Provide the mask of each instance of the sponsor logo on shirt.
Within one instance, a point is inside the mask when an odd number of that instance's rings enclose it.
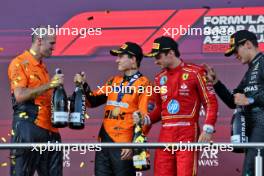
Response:
[[[183,85],[182,83],[179,90],[179,94],[184,96],[188,96],[190,91],[188,87],[184,82]]]
[[[258,90],[258,86],[256,85],[252,86],[248,86],[244,88],[244,92],[258,91],[256,90]]]
[[[162,76],[160,80],[160,85],[165,85],[166,84],[168,79],[167,76]]]
[[[168,103],[167,108],[168,113],[173,114],[174,114],[178,113],[180,109],[180,105],[178,101],[174,99],[173,99]]]

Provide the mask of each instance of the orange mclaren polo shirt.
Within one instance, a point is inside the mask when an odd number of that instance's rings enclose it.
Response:
[[[108,93],[106,105],[104,109],[104,116],[103,125],[106,132],[111,137],[114,142],[132,142],[134,131],[134,126],[132,113],[139,110],[144,116],[148,113],[148,104],[150,97],[148,94],[147,89],[153,87],[147,77],[141,75],[131,86],[135,89],[130,93],[125,93],[121,101],[117,103],[118,95],[117,91],[112,91]],[[100,89],[93,91],[93,95],[96,96],[104,94],[108,91],[114,86],[119,86],[123,80],[123,76],[116,76],[111,79],[109,79],[105,85]],[[117,117],[113,117],[112,115],[116,108],[120,109]],[[143,128],[143,132],[147,135],[149,128]],[[129,85],[127,80],[123,84],[124,87]],[[141,87],[141,91],[139,90]],[[153,92],[148,92],[151,93]]]
[[[11,91],[12,95],[14,93],[14,89],[19,88],[29,88],[33,89],[43,85],[49,82],[50,80],[47,69],[43,62],[38,62],[34,57],[29,51],[25,51],[25,52],[13,59],[10,64],[8,70],[8,76],[10,81]],[[49,90],[36,97],[34,100],[35,105],[37,105],[39,109],[36,120],[33,122],[38,126],[53,132],[58,132],[57,128],[52,127],[51,118],[51,102],[52,90]]]

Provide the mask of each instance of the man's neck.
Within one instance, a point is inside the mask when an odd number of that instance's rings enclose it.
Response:
[[[124,72],[125,77],[126,76],[131,76],[138,72],[138,69],[131,69]]]
[[[175,57],[174,60],[174,61],[169,68],[169,69],[173,69],[177,67],[181,64],[181,60],[179,58]]]
[[[32,55],[33,55],[35,59],[39,62],[41,62],[43,57],[41,55],[36,48],[32,47],[31,47],[29,51],[31,54]]]
[[[260,52],[257,48],[256,50],[252,51],[251,56],[250,54],[251,57],[249,58],[251,58],[249,62],[250,64]]]

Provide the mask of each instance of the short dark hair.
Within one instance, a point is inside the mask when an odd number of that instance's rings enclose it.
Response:
[[[250,40],[248,41],[252,41],[250,42],[254,45],[252,46],[255,46],[257,49],[259,45],[258,44],[257,40]]]
[[[143,56],[139,56],[133,55],[129,53],[122,53],[128,55],[128,58],[132,58],[134,56],[136,58],[136,62],[138,69],[140,67],[142,59],[143,59]]]
[[[143,56],[139,57],[141,56],[135,56],[136,58],[137,67],[139,68],[141,64],[141,62],[143,58]]]
[[[180,57],[180,53],[178,49],[179,48],[175,49],[170,49],[166,51],[162,52],[166,54],[164,55],[168,55],[169,51],[172,51],[170,50],[174,51],[176,57]]]

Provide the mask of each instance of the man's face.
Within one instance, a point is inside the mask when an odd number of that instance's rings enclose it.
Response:
[[[249,54],[248,50],[249,51],[247,47],[247,42],[243,44],[242,44],[237,47],[236,48],[234,54],[237,59],[243,64],[248,64],[250,62],[250,58]]]
[[[162,52],[158,54],[155,58],[155,64],[159,65],[162,69],[166,68],[170,68],[169,67],[171,64],[171,60],[169,56],[168,57],[168,53],[166,53]]]
[[[134,65],[133,58],[135,57],[127,54],[119,54],[117,57],[116,62],[118,65],[118,70],[121,71],[126,71],[132,69],[133,63]]]
[[[52,54],[52,52],[54,49],[56,41],[56,39],[55,35],[47,35],[40,39],[40,54],[45,57],[50,57]]]

